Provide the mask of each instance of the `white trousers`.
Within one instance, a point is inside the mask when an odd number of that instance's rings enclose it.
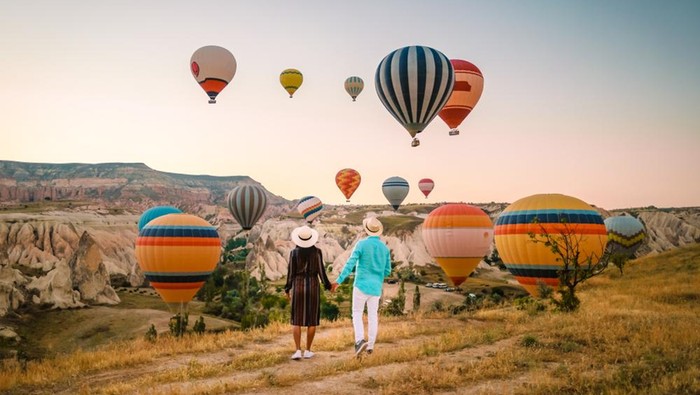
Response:
[[[373,349],[376,340],[378,329],[378,310],[380,297],[365,294],[357,288],[353,287],[352,316],[355,338],[355,343],[365,338],[363,319],[363,313],[365,305],[367,305],[368,317],[368,349]]]

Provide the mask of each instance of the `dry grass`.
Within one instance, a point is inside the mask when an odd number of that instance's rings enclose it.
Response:
[[[299,390],[307,383],[338,379],[358,393],[413,394],[455,391],[468,387],[478,393],[500,393],[504,391],[525,394],[578,393],[627,394],[631,393],[660,394],[700,393],[700,266],[700,244],[665,254],[640,260],[628,266],[623,277],[614,271],[588,282],[580,291],[581,310],[572,314],[547,312],[531,313],[510,307],[495,308],[455,317],[444,314],[425,314],[400,318],[382,317],[377,352],[361,361],[348,356],[353,340],[350,321],[346,319],[332,323],[322,323],[314,349],[321,354],[343,356],[316,360],[310,370],[289,361],[291,338],[288,325],[274,324],[263,330],[194,336],[179,340],[164,338],[152,344],[143,341],[123,342],[92,352],[78,352],[40,362],[31,362],[24,373],[15,363],[5,363],[0,378],[0,391],[19,392],[69,390],[76,392],[117,394],[139,392],[179,394],[255,392],[270,393],[280,389]],[[115,378],[91,381],[88,377],[114,373]]]

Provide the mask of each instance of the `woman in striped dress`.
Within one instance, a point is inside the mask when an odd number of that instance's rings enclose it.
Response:
[[[314,354],[311,350],[316,328],[320,320],[320,282],[322,282],[325,289],[330,291],[331,285],[324,268],[321,250],[314,246],[318,239],[318,232],[304,225],[292,231],[291,238],[297,247],[290,254],[287,278],[285,289],[286,296],[291,299],[291,321],[296,350],[291,359],[311,358]],[[306,349],[302,354],[301,347],[301,326],[307,327]]]

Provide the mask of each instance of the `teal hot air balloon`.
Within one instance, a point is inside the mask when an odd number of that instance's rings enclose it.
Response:
[[[623,215],[607,218],[604,222],[607,232],[608,237],[607,246],[608,251],[614,254],[620,254],[629,258],[633,257],[635,252],[643,243],[646,237],[644,225],[635,217]]]
[[[404,179],[398,176],[394,176],[387,179],[383,182],[382,187],[382,191],[384,195],[396,212],[408,194],[410,188],[408,182]]]
[[[167,214],[182,213],[180,209],[170,206],[157,206],[149,209],[144,212],[139,219],[138,224],[138,228],[139,232],[151,221],[157,218]]]
[[[346,79],[344,83],[344,87],[346,91],[351,97],[353,101],[356,101],[357,96],[361,93],[364,87],[364,81],[360,77],[356,76],[351,76]]]
[[[264,189],[256,185],[239,185],[230,192],[227,199],[227,204],[230,211],[234,218],[241,226],[245,230],[250,230],[264,213],[267,205],[267,199]]]
[[[421,143],[415,136],[423,131],[432,120],[438,115],[449,99],[453,89],[455,76],[452,64],[446,56],[433,48],[422,46],[409,46],[393,51],[382,60],[377,68],[375,76],[375,87],[380,100],[392,116],[406,129],[413,139],[411,144],[414,148]]]

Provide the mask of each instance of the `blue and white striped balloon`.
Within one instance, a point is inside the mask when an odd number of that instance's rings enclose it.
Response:
[[[422,132],[433,119],[437,116],[448,100],[452,92],[454,84],[454,73],[452,65],[448,58],[440,52],[432,48],[423,46],[409,46],[393,51],[380,62],[375,75],[375,82],[376,90],[380,100],[397,121],[404,126],[414,140],[412,145],[416,147],[419,143],[416,134]]]
[[[382,186],[382,190],[384,195],[396,212],[408,194],[410,188],[408,182],[402,177],[395,176],[387,179],[383,182]]]

